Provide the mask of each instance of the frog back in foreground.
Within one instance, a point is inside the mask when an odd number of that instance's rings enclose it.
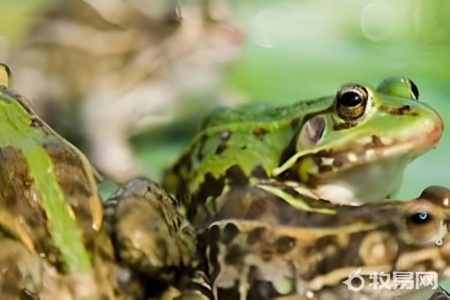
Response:
[[[1,85],[0,90],[0,125],[2,133],[0,137],[0,180],[2,187],[0,193],[0,222],[3,238],[15,240],[24,245],[29,253],[35,253],[44,258],[48,266],[54,266],[58,274],[84,274],[87,279],[92,272],[94,256],[90,255],[99,248],[96,242],[102,224],[102,208],[91,166],[84,155],[77,149],[59,136],[36,115],[30,107],[27,100],[17,93]],[[106,241],[100,245],[106,254],[111,254]]]
[[[408,79],[395,77],[384,80],[376,89],[353,83],[343,85],[334,96],[305,101],[282,107],[273,107],[257,104],[237,108],[221,109],[212,114],[204,123],[200,131],[166,175],[164,187],[178,195],[187,207],[189,218],[195,222],[197,217],[201,220],[217,211],[221,205],[220,195],[236,187],[250,185],[266,177],[301,182],[318,197],[340,203],[361,203],[377,201],[393,194],[399,186],[404,169],[415,158],[435,146],[439,140],[443,129],[442,121],[438,114],[424,103],[418,101],[418,88]]]
[[[210,225],[203,236],[208,271],[214,292],[219,299],[337,299],[426,299],[435,291],[399,289],[393,276],[394,272],[429,272],[439,276],[450,270],[450,206],[448,202],[450,190],[439,187],[428,187],[419,198],[406,202],[397,201],[357,206],[333,206],[325,203],[318,205],[316,200],[299,196],[291,187],[284,187],[284,198],[255,191],[255,198],[242,200],[241,210],[235,208],[238,203],[234,201],[225,206],[219,219]],[[355,293],[344,285],[346,279],[352,275],[362,276],[366,283],[365,288]],[[383,272],[390,288],[377,290],[369,286],[371,274]],[[266,192],[273,188],[272,183],[260,186]],[[293,206],[288,194],[295,198],[300,209]]]

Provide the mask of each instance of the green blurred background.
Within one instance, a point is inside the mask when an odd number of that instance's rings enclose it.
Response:
[[[353,81],[375,85],[386,76],[401,75],[409,77],[418,85],[422,101],[427,102],[441,114],[445,124],[450,124],[450,23],[448,19],[450,12],[450,0],[363,0],[359,1],[343,0],[339,1],[327,0],[276,0],[231,0],[232,11],[237,23],[245,30],[246,37],[242,59],[231,68],[227,86],[231,90],[241,93],[254,100],[279,104],[331,94],[344,82]],[[428,185],[441,185],[450,187],[449,167],[450,137],[446,129],[439,146],[414,162],[407,170],[399,197],[406,199],[415,197]],[[174,131],[169,135],[151,133],[147,136],[142,136],[132,139],[137,156],[151,178],[158,179],[164,166],[171,162],[192,134],[198,119],[190,121],[192,125],[185,131]],[[0,60],[4,60],[7,52],[7,45],[17,43],[23,35],[35,12],[45,7],[51,0],[0,0]]]

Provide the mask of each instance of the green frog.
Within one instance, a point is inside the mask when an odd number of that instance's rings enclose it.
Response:
[[[0,288],[3,297],[10,299],[27,296],[32,298],[85,299],[114,298],[116,286],[107,262],[114,259],[112,245],[103,227],[102,203],[98,193],[94,173],[89,162],[83,154],[54,131],[36,115],[26,99],[14,91],[8,89],[10,74],[8,67],[2,64],[0,68],[0,125],[1,129],[0,142],[0,180],[2,184],[0,195],[0,249],[0,262],[4,271],[0,276]]]
[[[311,197],[327,199],[335,203],[350,204],[363,204],[393,197],[400,184],[404,170],[409,163],[435,146],[441,137],[443,126],[440,116],[425,103],[418,101],[419,93],[417,86],[410,80],[402,77],[392,77],[384,80],[376,88],[354,83],[345,84],[332,96],[298,102],[287,106],[274,107],[263,104],[253,104],[235,108],[220,108],[209,116],[203,123],[201,129],[176,162],[170,167],[165,176],[163,186],[180,198],[187,209],[187,216],[195,224],[203,225],[220,210],[229,193],[253,185],[266,178],[273,178],[280,181],[301,183]]]

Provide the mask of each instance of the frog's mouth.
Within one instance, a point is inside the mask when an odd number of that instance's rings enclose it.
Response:
[[[291,180],[304,183],[317,193],[319,197],[335,202],[348,204],[355,203],[359,204],[367,202],[379,201],[384,198],[390,198],[394,194],[402,179],[403,173],[408,164],[417,157],[434,147],[440,139],[443,129],[443,124],[438,122],[426,124],[415,131],[413,135],[399,135],[395,138],[385,137],[381,138],[375,135],[367,136],[353,136],[351,142],[343,143],[346,147],[336,147],[328,145],[326,147],[303,151],[298,153],[277,169],[273,170],[273,174],[283,179]]]
[[[426,124],[412,134],[398,134],[396,138],[384,137],[379,137],[376,135],[370,135],[352,136],[345,142],[337,141],[345,147],[329,144],[319,147],[299,152],[292,157],[281,166],[273,170],[273,175],[282,177],[287,175],[282,173],[286,170],[299,170],[299,178],[301,182],[309,182],[304,175],[316,180],[326,180],[340,175],[348,170],[385,160],[390,160],[399,156],[403,156],[411,160],[436,146],[440,139],[443,129],[443,123]]]

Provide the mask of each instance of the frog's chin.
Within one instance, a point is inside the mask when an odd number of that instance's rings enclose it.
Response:
[[[329,179],[323,182],[317,184],[315,188],[313,189],[317,196],[335,203],[350,205],[359,205],[372,202],[379,202],[395,196],[402,181],[404,171],[406,167],[411,161],[411,157],[398,157],[394,159],[387,159],[375,164],[369,164],[358,166],[340,174],[334,179]]]

